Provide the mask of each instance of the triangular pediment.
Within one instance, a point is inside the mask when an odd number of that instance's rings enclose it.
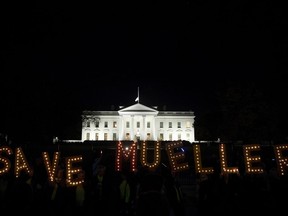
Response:
[[[136,113],[143,114],[156,114],[157,116],[158,112],[157,110],[152,108],[139,103],[136,103],[136,104],[129,106],[119,110],[118,112],[120,115],[127,114],[138,114]]]

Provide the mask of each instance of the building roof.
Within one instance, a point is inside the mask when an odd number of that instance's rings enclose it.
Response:
[[[157,115],[158,113],[159,112],[155,109],[144,105],[140,103],[136,103],[136,104],[129,106],[119,110],[119,112],[118,110],[119,115],[131,114],[135,113],[148,114]]]
[[[83,116],[87,116],[92,115],[90,116],[97,115],[95,116],[102,115],[116,116],[123,115],[141,115],[168,116],[193,116],[194,118],[194,112],[192,111],[158,111],[157,108],[144,105],[140,103],[137,103],[130,106],[124,107],[119,107],[121,108],[117,111],[83,111]]]

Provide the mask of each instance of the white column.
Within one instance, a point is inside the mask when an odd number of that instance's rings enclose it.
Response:
[[[134,140],[134,115],[131,115],[131,135],[130,139],[133,140]]]
[[[156,128],[155,119],[155,115],[152,119],[153,123],[151,123],[153,133],[151,134],[153,135],[152,138],[153,140],[157,140],[156,133]]]
[[[141,135],[142,133],[141,137],[142,135],[142,140],[146,140],[146,124],[145,126],[146,120],[145,122],[146,118],[145,120],[146,116],[144,115],[142,116],[143,120],[143,125],[142,129],[143,127],[142,131]]]
[[[119,132],[118,137],[118,139],[121,140],[123,140],[123,133],[124,127],[123,123],[124,125],[123,121],[123,117],[121,116],[119,116],[119,127],[118,132],[119,130],[118,134]]]

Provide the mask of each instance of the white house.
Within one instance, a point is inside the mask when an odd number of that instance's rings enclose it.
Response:
[[[89,140],[150,140],[154,141],[159,140],[167,141],[180,140],[185,140],[191,142],[195,142],[194,125],[194,112],[190,111],[159,111],[154,107],[149,107],[142,104],[138,102],[138,103],[127,107],[121,108],[117,111],[83,111],[82,118],[82,141]]]

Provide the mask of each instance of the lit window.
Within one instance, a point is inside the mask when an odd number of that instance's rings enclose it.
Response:
[[[117,128],[117,122],[115,120],[113,123],[113,128]]]
[[[187,121],[186,124],[186,128],[190,128],[191,126],[191,125],[190,121]]]
[[[150,133],[147,133],[147,140],[150,140],[151,138],[151,137]]]
[[[126,133],[126,140],[130,140],[130,134],[128,133]]]
[[[172,141],[172,133],[169,133],[169,140]]]
[[[86,136],[86,140],[90,140],[90,133],[87,133]]]
[[[187,140],[190,140],[190,134],[188,132],[186,135]]]
[[[113,139],[114,141],[118,138],[117,137],[116,133],[113,133]]]
[[[99,133],[96,133],[95,136],[95,140],[99,140]]]
[[[178,140],[181,140],[181,133],[178,133]]]
[[[104,140],[108,140],[108,133],[104,133]]]

